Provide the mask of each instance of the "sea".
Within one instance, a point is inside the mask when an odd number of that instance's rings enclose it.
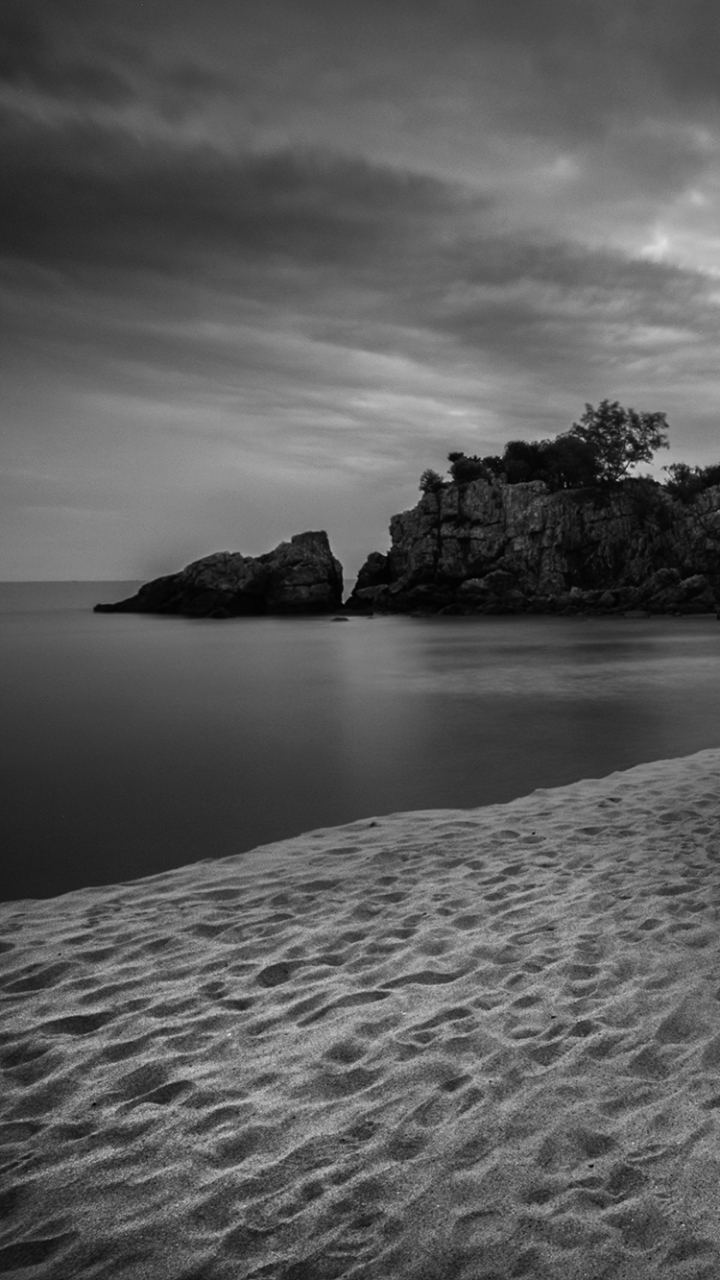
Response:
[[[120,599],[136,591],[136,582],[0,583],[0,899],[6,900],[55,896],[77,888],[126,881],[208,858],[220,858],[319,828],[404,810],[485,806],[651,761],[720,746],[720,623],[712,616],[673,618],[500,617],[249,618],[224,621],[91,612],[94,602]]]

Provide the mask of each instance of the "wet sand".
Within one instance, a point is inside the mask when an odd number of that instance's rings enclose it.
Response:
[[[0,1160],[0,1273],[29,1280],[119,1276],[131,1280],[332,1280],[337,1276],[379,1280],[601,1280],[718,1280],[720,1250],[720,750],[711,750],[485,808],[400,814],[313,833],[233,858],[208,861],[131,883],[0,905]]]

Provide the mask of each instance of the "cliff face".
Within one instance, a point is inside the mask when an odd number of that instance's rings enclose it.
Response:
[[[606,495],[567,491],[549,493],[542,482],[508,485],[478,480],[465,485],[452,484],[435,494],[425,494],[415,508],[390,519],[391,548],[387,555],[373,553],[361,570],[349,607],[401,611],[425,609],[455,612],[515,612],[594,611],[703,612],[717,609],[720,592],[720,486],[705,491],[687,506],[660,488],[632,482]]]
[[[336,609],[341,605],[343,584],[342,566],[332,555],[327,533],[320,531],[299,534],[260,557],[246,557],[239,553],[219,552],[192,563],[178,573],[159,578],[141,587],[137,595],[116,603],[95,605],[95,612],[145,612],[223,618],[242,615],[320,613]]]

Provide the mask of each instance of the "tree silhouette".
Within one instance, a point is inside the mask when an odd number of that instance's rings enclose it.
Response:
[[[574,423],[567,436],[582,441],[592,449],[596,459],[597,475],[600,482],[613,484],[625,476],[630,468],[641,462],[651,462],[654,452],[659,448],[668,447],[666,414],[662,413],[637,413],[633,408],[625,409],[617,401],[611,402],[606,399],[595,408],[588,403],[579,423]]]

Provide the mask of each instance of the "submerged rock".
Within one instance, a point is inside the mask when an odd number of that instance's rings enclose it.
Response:
[[[706,490],[685,504],[651,481],[629,481],[612,491],[549,491],[542,481],[511,485],[479,479],[465,484],[448,484],[441,491],[425,494],[415,508],[392,517],[390,524],[391,545],[387,554],[374,552],[360,571],[356,586],[345,607],[357,611],[472,613],[625,613],[640,610],[647,614],[716,612],[720,604],[720,486]]]
[[[327,534],[323,531],[299,533],[270,552],[255,558],[232,552],[217,552],[194,562],[179,572],[156,579],[142,586],[136,595],[120,602],[95,605],[95,612],[142,612],[218,618],[266,614],[306,614],[330,612],[342,607],[343,573],[341,564],[332,554]]]

